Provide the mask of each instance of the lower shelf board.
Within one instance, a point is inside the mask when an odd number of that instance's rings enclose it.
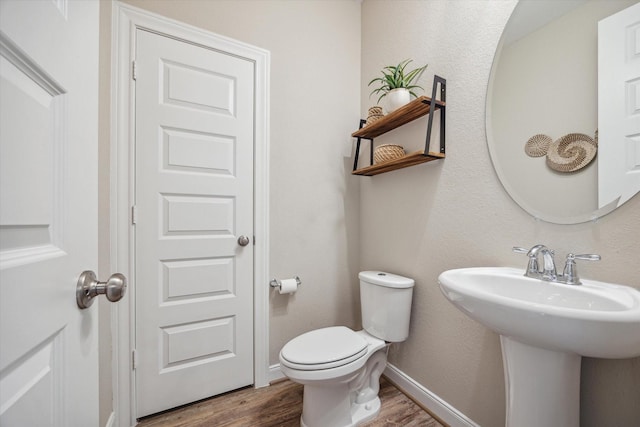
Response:
[[[441,153],[429,152],[425,154],[425,152],[420,150],[404,156],[400,158],[381,163],[376,164],[357,169],[352,172],[353,175],[372,176],[415,165],[445,158],[445,154]]]

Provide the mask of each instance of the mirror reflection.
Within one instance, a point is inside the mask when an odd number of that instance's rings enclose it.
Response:
[[[487,135],[490,154],[498,176],[510,196],[524,209],[537,218],[550,222],[566,224],[588,221],[610,212],[640,190],[640,113],[640,83],[633,92],[625,82],[616,81],[613,77],[624,64],[615,63],[616,52],[626,43],[640,43],[640,3],[636,0],[567,0],[560,2],[552,0],[520,0],[505,29],[494,60],[487,98]],[[619,19],[635,19],[638,23],[635,37],[631,37],[625,29],[634,27]],[[626,88],[618,98],[604,96],[602,92],[615,93],[618,86]],[[636,58],[635,69],[628,72],[635,72],[640,82],[640,58]],[[606,29],[598,31],[599,21],[611,22]],[[629,108],[635,108],[635,118],[628,119]],[[621,146],[625,149],[611,154],[611,148]],[[635,93],[635,107],[627,98]],[[607,83],[602,83],[603,75],[607,75]]]

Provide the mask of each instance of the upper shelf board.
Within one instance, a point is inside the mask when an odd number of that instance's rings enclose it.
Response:
[[[430,110],[431,97],[421,96],[392,112],[386,115],[380,119],[352,133],[352,137],[358,137],[368,139],[372,139],[428,114]],[[445,107],[445,102],[435,100],[435,105],[436,109]]]

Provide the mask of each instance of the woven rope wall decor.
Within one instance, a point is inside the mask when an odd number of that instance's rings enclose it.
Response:
[[[528,156],[533,157],[540,157],[546,155],[549,147],[552,142],[552,137],[542,134],[537,134],[530,138],[525,145],[525,151]]]
[[[584,134],[576,133],[568,134],[551,143],[547,152],[546,163],[550,168],[559,172],[567,173],[576,171],[586,166],[595,158],[597,151],[597,131],[594,139]]]

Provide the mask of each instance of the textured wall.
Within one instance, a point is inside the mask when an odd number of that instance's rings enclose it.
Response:
[[[376,100],[369,99],[366,84],[385,66],[412,57],[416,64],[429,63],[424,87],[430,87],[433,73],[447,77],[447,159],[368,178],[361,178],[361,267],[382,269],[415,278],[416,282],[410,337],[405,343],[394,348],[391,354],[392,363],[478,423],[487,427],[504,425],[504,393],[502,361],[498,336],[456,310],[442,295],[436,282],[441,271],[457,267],[500,266],[526,267],[526,258],[511,252],[511,247],[543,243],[555,249],[560,257],[570,251],[601,253],[602,262],[580,265],[582,276],[640,287],[640,197],[636,197],[614,212],[593,223],[574,225],[557,225],[536,221],[513,202],[505,192],[492,167],[485,139],[485,97],[494,53],[502,31],[516,2],[507,0],[423,1],[393,1],[393,13],[389,13],[389,1],[365,0],[362,7],[362,113]],[[626,360],[583,359],[581,397],[583,427],[640,425],[640,358]],[[380,143],[396,142],[417,150],[424,141],[425,121],[420,120],[379,138]]]

